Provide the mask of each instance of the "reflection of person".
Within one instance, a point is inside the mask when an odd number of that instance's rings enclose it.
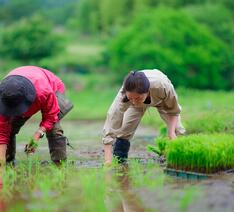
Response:
[[[184,134],[185,130],[181,123],[180,118],[181,107],[178,103],[177,95],[171,82],[163,73],[158,70],[144,70],[142,71],[131,71],[126,77],[124,81],[123,86],[118,93],[111,106],[109,109],[103,131],[104,135],[103,140],[105,155],[105,164],[111,164],[112,160],[112,147],[113,149],[113,155],[118,158],[119,162],[123,162],[127,159],[130,146],[129,140],[132,138],[139,123],[147,108],[152,107],[156,107],[162,119],[166,122],[168,131],[168,137],[172,139],[180,134]]]
[[[118,173],[113,174],[113,169],[110,173],[110,170],[106,172],[105,180],[106,180],[108,194],[107,192],[107,196],[105,203],[106,202],[108,207],[107,210],[110,211],[115,211],[132,212],[130,211],[138,212],[145,211],[144,207],[140,202],[137,196],[131,187],[131,178],[129,175],[128,171],[128,167],[124,166],[125,167],[120,167],[123,169],[118,170]],[[117,182],[117,184],[114,183]]]
[[[41,110],[42,120],[38,130],[34,133],[33,138],[36,143],[43,137],[45,132],[48,140],[51,158],[56,163],[60,163],[61,161],[66,159],[66,138],[63,133],[59,120],[63,117],[63,113],[68,112],[72,107],[72,105],[64,96],[65,87],[62,81],[50,71],[34,66],[23,66],[25,67],[20,67],[13,70],[4,78],[0,84],[0,161],[14,162],[16,150],[16,135],[24,124],[31,116]],[[31,147],[30,151],[34,152],[36,150]],[[67,102],[67,111],[61,109],[66,108],[66,104]]]

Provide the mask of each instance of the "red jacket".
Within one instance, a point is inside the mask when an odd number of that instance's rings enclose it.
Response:
[[[31,116],[39,111],[41,111],[42,116],[42,120],[39,126],[43,126],[48,132],[52,129],[54,124],[58,121],[58,114],[60,110],[55,94],[56,90],[64,94],[65,87],[62,81],[50,71],[43,69],[39,67],[31,66],[20,67],[15,69],[10,72],[7,76],[12,75],[18,75],[23,76],[30,80],[33,84],[35,88],[36,92],[36,98],[32,105],[29,108],[21,117],[26,118]],[[12,129],[11,128],[12,119],[4,116],[0,116],[0,144],[8,144],[10,135]]]

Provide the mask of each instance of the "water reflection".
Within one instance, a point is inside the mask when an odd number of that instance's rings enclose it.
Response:
[[[140,200],[134,192],[133,188],[131,186],[131,177],[130,177],[128,172],[129,170],[128,166],[120,166],[122,167],[118,167],[118,169],[114,170],[110,170],[106,172],[106,181],[109,186],[107,198],[107,205],[108,211],[117,212],[141,212],[146,211]],[[113,186],[113,182],[117,182],[115,186]],[[113,205],[114,201],[115,203],[113,208]],[[112,205],[112,208],[110,208],[110,205]]]

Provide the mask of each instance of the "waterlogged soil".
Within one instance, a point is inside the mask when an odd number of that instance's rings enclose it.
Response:
[[[152,153],[147,152],[146,147],[149,144],[154,144],[154,138],[158,135],[154,128],[139,126],[135,136],[131,142],[131,149],[129,153],[130,160],[137,159],[144,164],[151,162],[155,163],[155,172],[146,168],[142,171],[146,173],[153,172],[149,179],[156,184],[150,186],[142,181],[139,186],[134,186],[134,179],[126,173],[118,179],[121,181],[120,186],[117,192],[121,195],[121,201],[112,211],[156,211],[165,212],[178,211],[201,212],[205,211],[220,212],[230,212],[234,211],[234,174],[222,175],[206,180],[190,180],[168,176],[162,173],[163,166],[158,165],[158,158]],[[66,135],[69,139],[70,143],[75,149],[68,147],[68,158],[73,161],[75,166],[89,168],[102,168],[104,154],[101,139],[103,122],[99,121],[81,121],[77,122],[65,121],[62,124]],[[24,127],[19,137],[19,141],[17,144],[17,157],[19,161],[27,158],[22,151],[26,142],[25,138],[30,136],[33,130],[37,129],[37,123],[31,122]],[[44,138],[37,153],[41,160],[49,161],[48,146]]]
[[[61,123],[65,135],[68,139],[72,147],[67,146],[68,158],[73,161],[79,166],[86,166],[90,168],[95,167],[101,167],[103,163],[104,154],[102,142],[102,134],[103,122],[99,121],[65,121]],[[157,135],[157,133],[155,129],[143,126],[139,126],[133,139],[131,142],[131,148],[129,154],[129,158],[151,159],[156,155],[152,153],[145,150],[148,144],[154,144],[154,140]],[[26,155],[22,154],[25,145],[30,138],[31,134],[37,129],[37,123],[32,121],[25,124],[18,136],[19,138],[17,141],[17,157],[21,159],[26,159]],[[46,138],[43,138],[40,142],[39,148],[36,154],[40,157],[44,159],[49,160],[48,144]]]

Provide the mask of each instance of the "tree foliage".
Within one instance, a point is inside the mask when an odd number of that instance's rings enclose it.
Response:
[[[1,3],[0,8],[1,6],[0,15],[0,16],[5,22],[10,23],[10,22],[18,20],[23,17],[28,17],[35,13],[36,12],[40,6],[39,1],[37,0],[32,1],[30,0],[11,0]]]
[[[233,16],[231,10],[226,7],[222,4],[218,3],[205,3],[207,4],[192,5],[184,8],[184,10],[187,14],[195,19],[195,20],[209,28],[214,35],[223,41],[226,45],[230,52],[234,53],[234,21]],[[229,83],[230,87],[234,88],[234,75],[233,66],[232,66],[234,63],[227,65],[227,69],[224,73],[225,80],[226,79]],[[223,1],[223,3],[227,2],[229,1]]]
[[[119,30],[123,27],[131,23],[134,18],[145,12],[149,9],[155,8],[161,5],[163,5],[174,8],[179,8],[183,7],[187,5],[201,5],[206,3],[215,4],[223,4],[227,7],[232,7],[232,0],[185,0],[123,0],[113,1],[111,0],[80,0],[77,6],[77,14],[69,21],[72,22],[72,27],[76,27],[80,29],[81,32],[87,34],[98,33],[102,33],[110,35],[114,35],[118,34]]]
[[[115,72],[120,81],[126,73],[133,69],[149,69],[156,68],[160,69],[166,73],[176,85],[207,89],[221,89],[231,87],[230,82],[224,80],[224,74],[228,71],[233,71],[231,59],[231,54],[226,45],[212,34],[206,27],[200,25],[183,12],[163,7],[154,10],[150,13],[139,16],[132,25],[127,28],[115,39],[110,43],[108,51],[110,65]]]
[[[74,5],[78,4],[80,0],[55,0],[57,1],[51,0],[0,0],[0,21],[4,24],[8,24],[18,20],[22,18],[28,18],[32,16],[36,13],[37,14],[39,13],[52,22],[56,24],[63,24],[67,21],[66,19],[73,15],[75,9]]]
[[[234,33],[234,20],[231,11],[223,5],[219,4],[210,3],[208,4],[193,5],[191,6],[185,7],[184,10],[188,15],[192,17],[197,21],[207,26],[215,35],[228,44],[230,44],[234,47],[234,39],[233,41]]]
[[[50,24],[39,16],[34,16],[29,19],[23,19],[5,28],[5,29],[2,33],[0,45],[1,53],[3,56],[12,58],[16,59],[20,59],[25,61],[33,59],[40,59],[44,57],[50,56],[52,54],[58,49],[59,43],[58,37],[53,33]]]

